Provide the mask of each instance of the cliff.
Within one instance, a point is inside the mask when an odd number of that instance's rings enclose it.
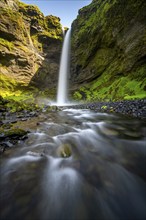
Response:
[[[45,17],[36,6],[30,5],[25,4],[17,0],[1,0],[0,5],[1,14],[0,15],[0,62],[1,60],[0,69],[0,95],[5,96],[15,94],[20,90],[22,90],[30,88],[35,87],[39,90],[48,90],[51,94],[56,86],[58,77],[58,72],[62,42],[62,28],[59,18],[51,15]]]
[[[71,68],[70,87],[74,99],[97,100],[120,100],[127,99],[146,98],[146,4],[145,0],[116,0],[112,1],[108,0],[93,0],[91,4],[81,9],[77,18],[72,25],[72,41]]]

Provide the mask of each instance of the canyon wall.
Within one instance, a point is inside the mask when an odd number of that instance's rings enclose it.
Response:
[[[62,43],[63,38],[62,33],[62,27],[60,23],[60,18],[51,15],[46,17],[40,11],[37,6],[29,5],[23,3],[17,0],[0,0],[0,11],[1,9],[0,18],[0,92],[2,95],[7,94],[9,90],[14,91],[19,89],[30,88],[34,87],[40,90],[44,90],[47,89],[51,91],[56,89],[58,78],[58,73]]]
[[[72,95],[74,99],[83,100],[117,100],[141,98],[146,98],[146,2],[143,0],[93,0],[92,3],[80,10],[77,18],[72,25],[72,45],[70,86]]]

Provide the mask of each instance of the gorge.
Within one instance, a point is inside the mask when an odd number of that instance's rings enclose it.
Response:
[[[93,0],[91,4],[81,9],[78,16],[73,22],[71,30],[67,31],[66,36],[69,41],[69,34],[71,43],[70,62],[65,51],[65,62],[62,57],[63,67],[59,70],[67,75],[60,76],[61,85],[57,92],[58,76],[64,38],[60,18],[52,15],[46,16],[35,6],[25,4],[17,0],[0,0],[0,7],[1,11],[0,19],[0,135],[0,220],[79,220],[146,220],[146,98],[146,30],[146,1],[132,0]],[[68,99],[77,103],[69,106],[65,105]],[[67,83],[64,77],[68,78],[68,95],[65,88]],[[51,106],[51,100],[56,101],[56,96],[58,104]],[[67,69],[70,63],[70,71]]]
[[[146,84],[145,78],[146,66],[145,53],[146,49],[145,34],[146,19],[145,18],[146,4],[144,0],[140,1],[136,0],[124,1],[117,0],[112,2],[104,0],[104,1],[95,0],[90,4],[80,9],[78,17],[72,22],[71,53],[71,62],[69,89],[70,99],[76,101],[76,100],[95,101],[115,101],[137,99],[141,99],[145,98],[146,90],[145,92]],[[59,18],[54,16],[44,16],[36,6],[28,5],[16,0],[2,0],[0,3],[1,10],[0,37],[0,52],[1,64],[0,68],[1,84],[1,95],[14,98],[14,94],[20,96],[20,94],[25,94],[32,97],[46,97],[51,100],[55,100],[58,81],[58,75],[61,53],[63,39],[62,28]]]

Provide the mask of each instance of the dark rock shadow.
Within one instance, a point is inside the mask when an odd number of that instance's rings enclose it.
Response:
[[[62,41],[59,39],[52,38],[44,35],[41,35],[37,37],[40,44],[41,42],[43,51],[41,55],[38,55],[38,60],[36,63],[36,67],[33,68],[37,68],[37,64],[38,65],[40,66],[33,77],[31,79],[29,86],[32,86],[37,88],[41,91],[45,91],[46,90],[51,93],[56,93],[56,91],[58,80],[58,76],[59,70],[60,60],[62,45]]]

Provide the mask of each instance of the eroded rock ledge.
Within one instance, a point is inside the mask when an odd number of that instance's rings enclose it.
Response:
[[[50,15],[45,17],[40,11],[37,6],[29,5],[23,3],[17,0],[1,0],[0,5],[0,49],[0,58],[1,62],[0,69],[0,81],[1,85],[0,92],[2,94],[6,91],[10,90],[11,91],[22,89],[23,86],[27,87],[34,86],[40,89],[45,90],[46,87],[50,89],[54,89],[57,83],[59,63],[62,44],[62,27],[60,22],[60,18],[55,16]]]

